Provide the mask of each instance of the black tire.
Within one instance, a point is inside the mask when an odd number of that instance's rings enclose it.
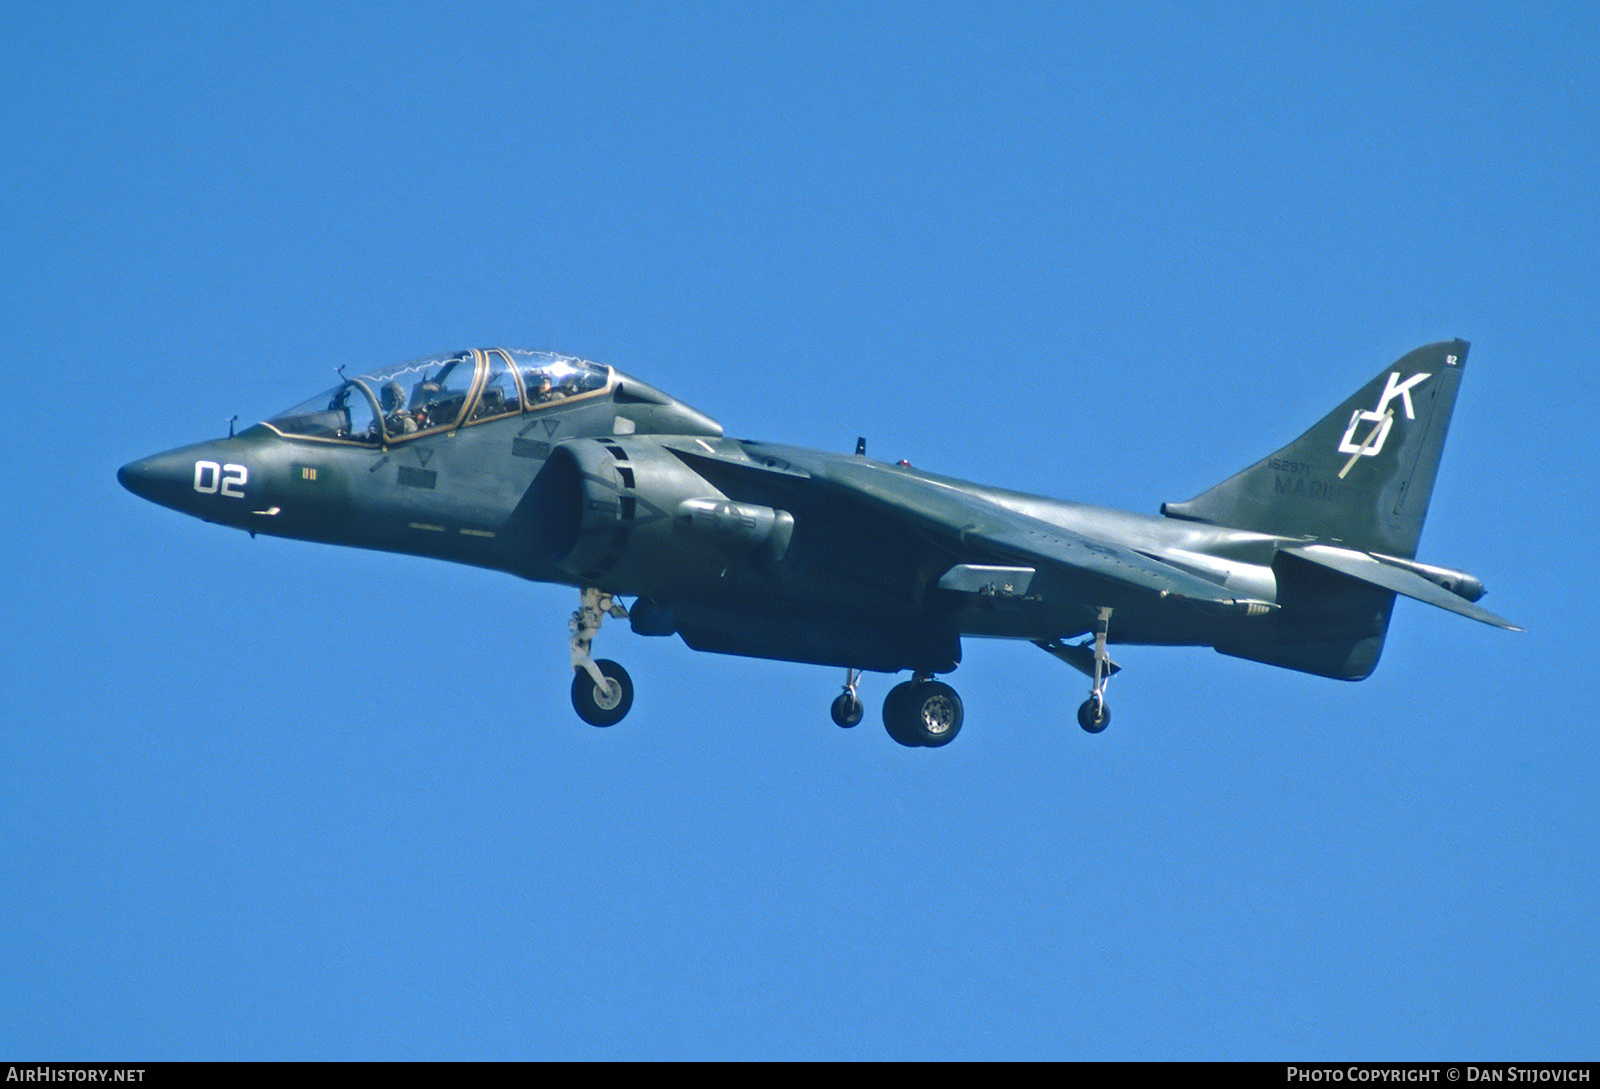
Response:
[[[626,671],[615,661],[602,659],[595,662],[600,671],[614,687],[611,691],[602,690],[585,669],[576,669],[571,691],[573,707],[580,718],[588,724],[598,727],[608,727],[622,720],[631,708],[634,692],[631,679]]]
[[[1103,732],[1109,724],[1111,717],[1109,705],[1102,699],[1091,697],[1080,706],[1077,715],[1080,726],[1088,733],[1095,734]]]
[[[907,708],[911,701],[914,684],[908,681],[900,683],[892,688],[885,698],[883,706],[883,719],[885,727],[890,737],[899,744],[909,747],[919,747],[923,743],[910,728],[910,720]]]
[[[928,747],[942,747],[954,739],[960,731],[964,718],[964,709],[960,697],[951,686],[938,681],[928,681],[916,687],[906,704],[907,729],[920,745]]]
[[[852,728],[860,723],[864,716],[864,707],[860,700],[848,692],[843,692],[832,702],[831,713],[834,722],[842,728]]]

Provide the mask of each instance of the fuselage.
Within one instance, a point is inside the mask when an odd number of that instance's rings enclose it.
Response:
[[[1086,632],[1094,619],[1074,587],[1052,587],[1045,575],[1027,593],[994,595],[944,592],[939,581],[961,559],[935,540],[873,528],[864,514],[808,491],[802,469],[788,475],[771,467],[846,456],[723,438],[719,423],[629,375],[573,360],[589,386],[551,397],[547,371],[568,366],[562,357],[489,351],[460,353],[405,370],[416,390],[400,389],[399,370],[356,379],[243,432],[136,461],[118,474],[125,487],[145,498],[205,520],[259,534],[416,555],[493,569],[536,581],[588,586],[641,599],[646,633],[676,632],[705,649],[897,668],[914,661],[922,635],[944,646],[964,635],[1053,640]],[[970,496],[1074,533],[1110,538],[1257,600],[1275,601],[1275,537],[1067,502],[920,472],[908,466],[854,459],[882,474],[888,487],[907,479]],[[1114,638],[1121,643],[1210,643],[1220,620],[1151,600],[1124,606]],[[792,640],[773,629],[810,630]],[[741,464],[767,471],[740,475]]]

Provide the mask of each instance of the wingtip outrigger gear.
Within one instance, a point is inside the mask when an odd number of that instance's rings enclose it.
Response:
[[[1098,607],[1092,638],[1082,643],[1069,644],[1056,640],[1034,640],[1035,645],[1091,678],[1093,685],[1090,696],[1078,709],[1077,716],[1080,726],[1087,732],[1094,734],[1100,733],[1109,725],[1111,713],[1104,697],[1105,687],[1110,677],[1120,671],[1120,667],[1108,657],[1107,644],[1112,608]]]
[[[1090,696],[1080,707],[1077,715],[1080,726],[1087,732],[1094,734],[1102,732],[1109,725],[1111,713],[1104,697],[1104,690],[1110,675],[1108,667],[1110,663],[1106,648],[1112,610],[1108,607],[1099,607],[1097,611],[1093,643],[1093,686]]]
[[[860,723],[864,717],[865,710],[857,692],[861,671],[847,667],[847,677],[841,693],[834,701],[831,708],[831,713],[834,723],[842,728],[852,728]]]

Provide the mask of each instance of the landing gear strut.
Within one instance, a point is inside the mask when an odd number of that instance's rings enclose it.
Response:
[[[851,728],[859,724],[864,716],[864,707],[857,693],[857,687],[860,677],[860,671],[853,669],[847,669],[847,678],[841,694],[832,702],[831,713],[834,723],[843,728]]]
[[[609,594],[593,587],[584,587],[581,592],[580,605],[569,620],[572,664],[575,672],[571,693],[573,707],[581,720],[598,727],[608,727],[618,722],[629,712],[633,699],[633,685],[627,672],[616,662],[606,659],[595,660],[590,653],[593,639],[599,632],[604,616],[608,614],[617,619],[627,619],[628,611]]]
[[[906,747],[941,747],[954,739],[962,726],[964,711],[961,699],[951,686],[928,678],[926,674],[916,674],[911,681],[904,682],[891,689],[883,704],[883,716],[886,729],[892,739]]]
[[[1098,734],[1109,725],[1111,715],[1110,709],[1104,698],[1104,691],[1109,674],[1109,660],[1106,650],[1109,622],[1112,610],[1108,607],[1100,607],[1097,611],[1094,633],[1093,687],[1090,696],[1080,707],[1077,714],[1079,724],[1087,733]]]

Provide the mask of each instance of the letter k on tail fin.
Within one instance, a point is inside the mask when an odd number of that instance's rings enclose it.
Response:
[[[1346,547],[1410,559],[1415,556],[1468,351],[1467,342],[1455,339],[1418,348],[1387,368],[1293,443],[1188,502],[1163,504],[1163,515],[1272,534],[1340,542]]]

